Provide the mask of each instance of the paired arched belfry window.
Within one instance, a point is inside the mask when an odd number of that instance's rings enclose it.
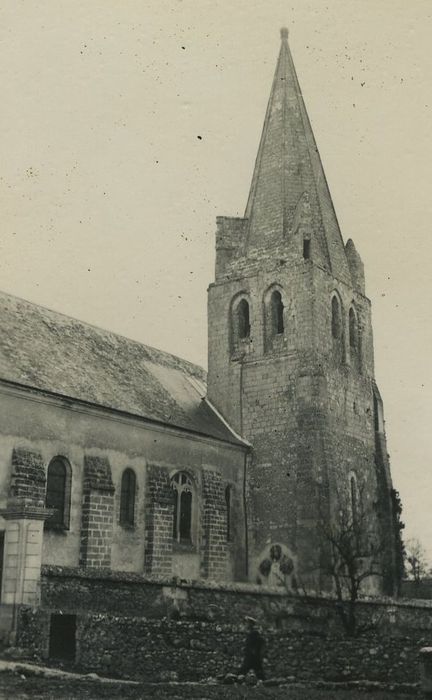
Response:
[[[58,456],[51,460],[47,471],[46,494],[45,504],[47,509],[52,510],[52,514],[45,522],[45,527],[49,529],[65,530],[69,528],[70,510],[71,482],[71,468],[69,462],[65,458]]]
[[[171,484],[174,494],[173,531],[173,540],[179,543],[192,544],[193,540],[192,534],[193,518],[193,509],[194,487],[192,481],[188,475],[182,471],[173,476],[171,480]]]
[[[271,286],[264,295],[263,299],[264,313],[264,344],[266,351],[283,347],[285,328],[285,309],[283,299],[283,290],[276,288],[276,284]],[[234,358],[238,355],[242,357],[245,352],[251,352],[248,348],[252,349],[250,344],[251,338],[251,309],[250,304],[245,292],[243,292],[233,299],[231,306],[231,348]]]
[[[120,505],[120,524],[126,526],[132,527],[134,525],[135,515],[136,480],[135,472],[130,468],[126,468],[123,473],[121,482]]]
[[[355,307],[351,305],[348,312],[348,323],[346,328],[346,317],[343,312],[342,301],[337,291],[334,291],[331,297],[331,331],[333,350],[333,355],[337,362],[344,363],[349,356],[349,363],[360,372],[361,369],[360,334],[358,318]]]

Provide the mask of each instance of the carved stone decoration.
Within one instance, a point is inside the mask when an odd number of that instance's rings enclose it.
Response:
[[[257,578],[258,583],[274,587],[278,587],[283,586],[291,590],[295,587],[295,579],[294,575],[295,565],[294,557],[290,552],[287,547],[278,543],[274,543],[267,547],[264,553],[258,568],[259,574]]]

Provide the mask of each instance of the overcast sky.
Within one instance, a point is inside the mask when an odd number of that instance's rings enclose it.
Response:
[[[431,313],[432,129],[432,3],[428,0],[230,1],[222,0],[0,0],[0,55],[2,155],[0,165],[2,232],[0,239],[0,289],[23,297],[206,365],[206,287],[213,279],[215,215],[243,215],[279,45],[279,27],[288,25],[293,56],[345,241],[352,236],[365,263],[367,292],[373,303],[376,373],[383,397],[394,484],[403,498],[407,537],[419,537],[432,555]]]

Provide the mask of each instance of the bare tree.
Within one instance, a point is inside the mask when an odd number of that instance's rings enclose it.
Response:
[[[363,505],[363,499],[359,497],[356,503],[352,504],[351,508],[341,507],[335,519],[330,524],[322,523],[321,530],[327,552],[326,562],[324,568],[333,581],[337,602],[337,610],[347,636],[355,636],[365,630],[365,626],[358,623],[357,614],[357,602],[368,580],[383,576],[382,558],[384,546],[377,535],[376,520],[374,510]]]
[[[429,569],[425,550],[421,542],[416,538],[412,538],[406,542],[406,573],[408,577],[416,583],[420,584],[423,578],[429,573]]]

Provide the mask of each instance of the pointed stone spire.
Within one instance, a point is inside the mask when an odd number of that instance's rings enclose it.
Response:
[[[312,260],[324,267],[346,282],[350,282],[350,273],[347,262],[342,238],[327,183],[295,70],[288,43],[288,30],[284,27],[281,31],[281,46],[268,104],[245,215],[248,220],[244,254],[249,255],[259,255],[265,250],[268,256],[273,250],[275,255],[298,257],[303,254],[303,240],[310,240],[308,247]]]

